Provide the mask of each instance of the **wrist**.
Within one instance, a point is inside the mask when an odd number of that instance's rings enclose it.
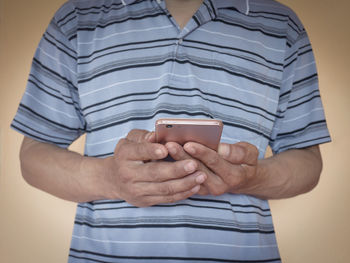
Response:
[[[86,193],[80,196],[87,196],[88,201],[100,200],[111,199],[118,199],[113,188],[113,183],[112,181],[113,177],[113,173],[112,162],[114,162],[113,157],[101,158],[83,157],[81,164],[81,175],[87,179],[82,181],[87,185],[81,188],[85,189]]]
[[[257,169],[257,173],[256,177],[260,186],[258,193],[258,197],[265,199],[280,199],[285,197],[285,192],[288,187],[290,183],[290,179],[287,175],[286,171],[282,172],[288,167],[280,167],[280,162],[276,161],[274,157],[270,157],[268,158],[262,159],[258,161]]]
[[[102,159],[99,159],[99,167],[101,171],[97,174],[99,174],[98,179],[97,179],[100,186],[99,188],[100,190],[100,194],[103,198],[104,199],[110,200],[121,199],[120,195],[118,191],[118,187],[116,179],[116,175],[117,171],[116,162],[114,156],[113,156]]]
[[[259,198],[263,199],[267,199],[267,198],[264,192],[264,184],[268,179],[268,174],[267,170],[268,170],[267,164],[263,160],[259,160],[256,165],[257,166],[242,166],[242,170],[243,169],[247,170],[245,172],[246,176],[245,181],[237,191],[240,194],[250,195]]]

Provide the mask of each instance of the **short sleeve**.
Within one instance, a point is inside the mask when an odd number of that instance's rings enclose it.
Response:
[[[81,111],[78,91],[77,86],[77,58],[75,38],[76,39],[75,31],[76,26],[74,9],[70,2],[62,6],[51,21],[38,46],[34,56],[25,92],[20,103],[16,114],[11,124],[11,127],[26,136],[44,142],[52,143],[62,147],[67,147],[76,139],[84,133],[85,129],[85,121]]]
[[[270,145],[273,152],[278,153],[289,149],[298,148],[303,148],[327,142],[331,140],[327,126],[319,89],[319,83],[315,60],[312,48],[306,31],[301,23],[293,13],[288,22],[286,49],[284,64],[283,77],[276,120],[274,126]]]

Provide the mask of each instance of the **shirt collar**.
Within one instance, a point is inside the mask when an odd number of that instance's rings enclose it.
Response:
[[[138,0],[121,0],[122,4],[124,5],[128,5],[133,3],[137,1]]]
[[[249,14],[249,0],[208,0],[212,5],[215,10],[215,13],[217,13],[216,11],[221,8],[235,7],[233,8],[235,8],[240,12],[247,15]],[[121,0],[121,2],[125,5],[131,4],[137,1],[138,0]],[[164,1],[162,0],[156,0],[159,1]]]
[[[248,15],[249,13],[249,6],[250,8],[249,0],[210,0],[214,5],[216,9],[232,7],[236,8],[238,11],[244,14]]]

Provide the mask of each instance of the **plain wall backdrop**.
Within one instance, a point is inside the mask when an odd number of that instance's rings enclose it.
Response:
[[[282,258],[285,263],[314,262],[320,263],[349,262],[350,254],[350,223],[350,197],[349,148],[350,120],[349,51],[350,39],[349,18],[350,0],[280,0],[295,11],[304,23],[312,43],[318,67],[320,82],[320,88],[327,119],[333,142],[321,146],[324,162],[324,168],[319,185],[310,193],[286,200],[271,201],[271,205]],[[75,211],[75,204],[58,199],[27,185],[21,176],[18,157],[22,136],[11,130],[9,126],[25,88],[33,54],[42,35],[54,13],[65,0],[0,0],[0,158],[0,263],[42,263],[46,262],[55,263],[66,262],[70,243]],[[81,152],[83,142],[81,138],[70,148]]]

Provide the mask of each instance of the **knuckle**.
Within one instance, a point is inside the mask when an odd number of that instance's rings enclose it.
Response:
[[[241,142],[240,145],[243,149],[245,151],[246,155],[249,160],[253,160],[256,159],[259,154],[259,152],[258,148],[254,145],[250,143],[245,142]]]
[[[250,158],[254,159],[252,160],[256,159],[259,154],[259,152],[257,148],[258,147],[253,146],[255,145],[250,145],[250,147],[248,151],[250,154]]]
[[[128,140],[125,138],[121,138],[123,139],[120,139],[115,149],[115,153],[118,153],[119,154],[125,151],[127,147],[128,143]]]
[[[159,182],[163,180],[164,169],[163,171],[161,168],[161,163],[157,162],[149,162],[151,163],[147,163],[147,164],[144,168],[145,175],[146,173],[150,179],[151,178],[153,182]]]
[[[145,130],[138,129],[135,129],[131,130],[128,134],[126,138],[132,141],[137,142],[141,142],[144,138],[147,133],[147,131]]]
[[[214,155],[209,158],[208,157],[207,164],[209,166],[213,166],[218,164],[219,160],[220,159],[218,154],[214,154]]]
[[[209,189],[210,194],[214,196],[220,196],[224,194],[225,192],[226,194],[226,189],[224,187],[220,186],[215,186],[217,187],[213,187]]]
[[[171,195],[175,193],[174,188],[170,185],[164,185],[164,186],[160,188],[160,191],[162,195],[167,195],[165,196]]]
[[[125,185],[129,183],[130,181],[130,179],[126,176],[120,176],[119,178],[119,182],[121,185]]]
[[[128,184],[132,182],[133,180],[133,176],[131,176],[128,172],[124,172],[124,169],[120,169],[119,181],[120,183],[126,185],[124,184]]]
[[[138,133],[137,130],[134,129],[130,131],[129,132],[126,137],[127,139],[131,139],[135,137],[137,134]]]

